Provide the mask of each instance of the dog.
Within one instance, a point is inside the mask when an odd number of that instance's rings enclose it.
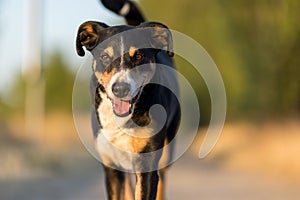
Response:
[[[173,44],[171,31],[164,24],[157,22],[145,22],[144,17],[134,3],[128,0],[102,0],[103,5],[110,10],[125,17],[128,25],[110,26],[102,22],[88,21],[80,25],[77,33],[76,44],[76,49],[79,56],[85,56],[85,49],[93,55],[93,73],[91,77],[90,88],[92,103],[91,121],[95,140],[95,144],[105,172],[105,179],[107,195],[109,200],[155,200],[164,198],[164,181],[167,164],[172,158],[174,146],[172,142],[179,126],[181,117],[179,101],[174,92],[159,83],[169,81],[173,88],[178,89],[176,74],[171,72],[175,70],[173,62]],[[164,108],[165,120],[163,120],[161,114],[151,114],[151,108],[158,104]],[[132,188],[132,173],[135,173],[135,189]],[[167,70],[161,70],[160,65],[167,66]],[[152,127],[162,124],[158,131]],[[165,165],[160,166],[164,161]]]

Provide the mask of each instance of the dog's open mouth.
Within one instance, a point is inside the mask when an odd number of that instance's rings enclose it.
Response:
[[[133,108],[133,104],[132,104],[128,101],[124,101],[120,99],[114,99],[116,100],[111,100],[113,107],[114,114],[120,117],[125,117],[132,113]]]
[[[109,99],[111,100],[114,114],[118,116],[119,117],[125,117],[131,114],[132,114],[134,106],[135,102],[136,103],[140,96],[142,90],[140,89],[137,93],[133,98],[129,100],[115,99]]]

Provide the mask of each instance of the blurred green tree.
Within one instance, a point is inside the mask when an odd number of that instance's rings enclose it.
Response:
[[[64,55],[58,50],[54,50],[54,51],[45,56],[43,67],[42,78],[46,79],[45,80],[45,108],[47,113],[52,112],[71,112],[72,108],[72,94],[73,84],[75,76],[68,63],[63,59]],[[25,93],[25,82],[23,77],[20,73],[19,75],[17,75],[11,91],[9,92],[8,99],[12,99],[10,103],[12,108],[11,110],[15,113],[20,113],[21,115],[24,111]]]
[[[46,112],[56,111],[60,111],[71,112],[72,110],[72,93],[74,80],[75,76],[68,63],[64,59],[63,54],[58,51],[54,51],[45,59],[44,74],[46,86],[45,91],[45,100]]]
[[[300,109],[300,56],[300,1],[294,0],[255,0],[251,1],[237,0],[228,1],[220,0],[205,1],[201,0],[180,0],[160,1],[158,6],[156,1],[141,0],[141,5],[150,20],[163,22],[173,29],[182,32],[198,41],[209,53],[215,61],[221,72],[225,83],[228,101],[228,119],[247,118],[268,117],[276,115],[284,116],[299,113]],[[204,122],[209,122],[210,103],[208,94],[205,85],[199,76],[194,75],[192,66],[179,60],[177,64],[178,68],[191,82],[197,92],[202,112],[201,118],[205,118]]]

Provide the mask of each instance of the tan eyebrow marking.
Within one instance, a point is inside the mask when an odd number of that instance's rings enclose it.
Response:
[[[114,57],[114,50],[112,46],[110,46],[103,51],[112,58]]]
[[[138,49],[135,47],[130,47],[129,52],[129,56],[132,57],[133,57]]]

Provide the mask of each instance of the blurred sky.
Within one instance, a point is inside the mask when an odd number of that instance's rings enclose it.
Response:
[[[83,22],[87,20],[95,20],[105,22],[109,24],[116,24],[123,23],[123,19],[108,11],[99,3],[99,0],[40,0],[42,3],[42,17],[43,21],[42,30],[42,37],[43,55],[45,55],[56,48],[60,48],[75,69],[79,67],[81,60],[77,55],[75,49],[75,39],[78,26]],[[21,72],[22,50],[22,45],[24,38],[24,32],[26,24],[25,9],[30,1],[31,0],[0,0],[0,56],[0,93],[2,93],[9,89],[12,81],[18,72]]]

